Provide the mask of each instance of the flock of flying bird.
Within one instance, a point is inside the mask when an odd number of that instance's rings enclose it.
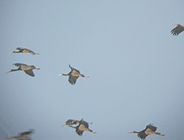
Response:
[[[93,124],[90,122],[84,121],[83,119],[79,120],[75,119],[70,119],[66,121],[65,125],[61,126],[64,127],[70,127],[75,129],[76,133],[80,136],[82,136],[83,132],[86,131],[91,132],[96,134],[96,132],[94,132],[89,128],[89,124]],[[133,133],[138,133],[137,136],[142,139],[144,139],[149,135],[155,134],[156,135],[164,136],[165,135],[158,132],[154,132],[157,130],[157,127],[156,127],[151,124],[148,124],[145,129],[141,131],[136,131],[128,132],[128,134]],[[74,68],[72,68],[69,64],[69,68],[72,70],[67,74],[61,74],[57,76],[69,76],[68,80],[70,84],[74,85],[79,77],[84,77],[89,78],[89,76],[85,76],[82,74],[80,74],[80,71]],[[23,71],[30,76],[34,77],[35,76],[32,70],[34,69],[39,70],[41,69],[34,66],[33,65],[29,66],[25,64],[19,63],[17,63],[13,64],[19,68],[17,69],[12,69],[5,74],[7,74],[10,72],[22,70]],[[34,131],[35,130],[31,130],[29,131],[23,132],[18,135],[20,136],[8,137],[6,138],[8,139],[27,140],[32,140],[28,138]],[[184,26],[182,26],[179,24],[172,24],[177,26],[175,28],[171,30],[171,34],[175,35],[176,36],[182,32],[183,30],[184,32]],[[30,50],[25,48],[17,47],[16,49],[20,51],[14,51],[11,53],[30,53],[33,55],[37,54],[38,56],[39,54],[40,53],[36,53]],[[72,126],[75,125],[77,126]]]

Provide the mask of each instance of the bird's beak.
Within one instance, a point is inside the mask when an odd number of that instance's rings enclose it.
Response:
[[[40,68],[36,68],[36,70],[40,70]]]
[[[8,71],[8,72],[5,73],[7,74],[12,71]]]
[[[89,76],[84,76],[87,78],[89,78]]]
[[[177,24],[171,24],[177,26],[179,25]]]
[[[35,54],[39,55],[41,54],[37,53]]]
[[[10,53],[8,54],[10,54],[14,53],[12,52]]]
[[[69,125],[64,124],[66,125],[62,125],[62,127],[65,127]]]
[[[132,133],[134,132],[128,132],[128,134]]]
[[[61,74],[57,76],[62,76],[62,74]]]

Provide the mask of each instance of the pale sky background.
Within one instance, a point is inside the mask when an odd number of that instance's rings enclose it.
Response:
[[[0,16],[1,20],[0,33],[0,58],[1,69],[0,78],[1,82],[0,87],[0,122],[1,126],[0,135],[0,139],[4,140],[9,136],[14,136],[21,132],[31,129],[35,129],[35,133],[30,137],[34,140],[138,140],[137,134],[126,134],[134,130],[141,131],[150,123],[157,127],[157,131],[166,135],[164,137],[155,135],[148,136],[146,140],[181,140],[184,136],[183,126],[184,120],[184,33],[179,34],[179,36],[171,36],[170,31],[175,27],[171,24],[178,23],[184,25],[184,0],[156,0],[152,1],[144,0],[139,1],[131,0],[40,0],[32,0],[28,1],[20,0],[0,0]],[[61,127],[69,118],[74,119],[83,119],[94,123],[89,127],[98,134],[84,132],[82,137],[78,136],[73,128],[63,128]],[[12,63],[24,63],[30,65],[34,65],[42,70],[34,70],[35,76],[34,78],[27,75],[21,71],[5,74],[8,70],[17,68]],[[73,67],[79,70],[82,74],[90,76],[90,78],[79,78],[76,84],[72,85],[68,83],[68,77],[57,77],[62,73],[67,73],[70,71],[69,64]],[[15,50],[17,46],[28,48],[41,54],[34,56],[30,54],[8,54]]]

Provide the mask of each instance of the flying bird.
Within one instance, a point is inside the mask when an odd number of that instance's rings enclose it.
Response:
[[[148,125],[147,125],[145,129],[139,132],[136,131],[128,132],[128,134],[133,133],[138,133],[137,136],[142,139],[144,139],[149,135],[155,134],[156,135],[164,136],[165,135],[158,132],[154,132],[157,130],[157,127],[156,127],[151,124],[150,124]]]
[[[182,32],[183,30],[184,32],[184,26],[182,26],[179,24],[172,24],[178,26],[176,27],[175,28],[171,30],[171,34],[175,35],[176,36]]]
[[[72,125],[79,125],[80,121],[81,120],[75,119],[68,119],[65,124],[66,125],[62,125],[62,127],[70,127]],[[84,121],[87,123],[92,124],[92,122],[90,122]]]
[[[71,70],[68,74],[61,74],[57,76],[69,76],[69,79],[68,80],[70,84],[74,85],[79,77],[84,77],[89,78],[89,76],[85,76],[82,74],[80,74],[80,71],[74,68],[73,69],[70,65],[68,66],[72,69]]]
[[[31,53],[33,55],[37,54],[38,56],[39,54],[40,53],[36,53],[31,50],[27,49],[28,48],[17,47],[16,49],[20,51],[14,51],[9,54],[16,53]]]
[[[23,132],[18,135],[20,136],[8,137],[5,139],[11,139],[24,140],[32,140],[28,138],[30,137],[29,136],[35,131],[32,129],[29,131]]]
[[[90,128],[89,130],[89,126],[87,122],[82,119],[79,121],[79,125],[75,127],[71,125],[68,127],[71,127],[75,129],[77,130],[75,130],[78,135],[81,136],[82,136],[83,132],[86,131],[91,132],[96,134],[96,132],[93,132]]]
[[[32,70],[34,69],[39,70],[41,69],[39,68],[37,68],[33,65],[29,66],[25,64],[19,63],[14,63],[16,64],[12,64],[20,68],[16,69],[13,69],[6,73],[7,74],[11,72],[16,71],[22,70],[23,71],[30,76],[34,77],[35,76]]]

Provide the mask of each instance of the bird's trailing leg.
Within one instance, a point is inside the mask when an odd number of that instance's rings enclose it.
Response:
[[[155,132],[156,135],[165,136],[165,135],[158,132]]]

